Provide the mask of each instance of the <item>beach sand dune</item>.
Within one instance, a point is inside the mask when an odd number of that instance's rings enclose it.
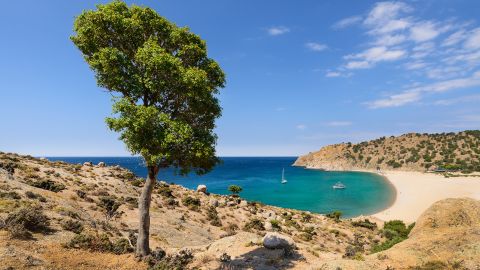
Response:
[[[480,177],[454,177],[446,178],[441,175],[429,173],[396,171],[387,171],[384,174],[395,187],[397,192],[395,202],[387,209],[373,215],[371,215],[384,221],[398,219],[408,222],[415,222],[419,216],[434,203],[440,200],[448,198],[459,198],[466,197],[480,200]]]

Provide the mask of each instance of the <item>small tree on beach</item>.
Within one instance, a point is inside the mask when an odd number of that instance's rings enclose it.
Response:
[[[114,1],[104,5],[97,5],[97,9],[85,11],[75,19],[74,29],[75,34],[70,38],[82,53],[86,61],[95,73],[98,85],[106,89],[114,95],[113,116],[105,120],[110,129],[120,133],[120,138],[132,154],[141,155],[146,163],[148,175],[139,199],[139,227],[136,254],[143,257],[149,254],[149,236],[151,195],[160,169],[174,167],[181,174],[185,174],[193,170],[200,175],[212,169],[219,160],[215,155],[216,136],[213,131],[216,119],[221,115],[221,108],[216,96],[225,83],[224,73],[216,62],[207,56],[206,43],[198,36],[190,32],[188,28],[180,28],[157,14],[153,9],[133,5],[129,7],[123,1]]]
[[[241,187],[237,185],[230,185],[228,188],[229,191],[233,194],[237,195],[243,190],[242,187]]]

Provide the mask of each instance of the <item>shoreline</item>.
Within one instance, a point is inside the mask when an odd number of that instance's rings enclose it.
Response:
[[[437,201],[448,198],[462,198],[466,197],[480,200],[480,177],[453,177],[447,178],[442,175],[427,173],[407,171],[385,171],[382,175],[395,188],[396,192],[395,201],[387,208],[369,216],[385,221],[398,219],[408,223],[415,222],[421,214]]]
[[[480,177],[476,176],[469,176],[451,177],[447,178],[442,175],[437,174],[411,171],[382,171],[380,174],[377,170],[359,169],[346,170],[347,171],[372,173],[383,177],[395,190],[395,195],[390,204],[384,209],[372,214],[358,217],[368,217],[382,221],[397,220],[401,220],[407,223],[415,222],[420,216],[424,212],[434,203],[443,199],[452,198],[470,198],[480,200]],[[309,167],[303,167],[307,169],[322,169]]]

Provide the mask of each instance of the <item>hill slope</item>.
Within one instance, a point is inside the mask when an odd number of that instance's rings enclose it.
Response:
[[[480,130],[474,131],[465,131],[457,133],[422,134],[418,133],[410,133],[395,137],[382,137],[378,139],[355,144],[349,143],[344,143],[326,146],[317,151],[299,157],[293,165],[329,170],[340,170],[373,169],[379,168],[385,170],[390,170],[394,169],[403,170],[422,171],[430,169],[441,168],[452,170],[460,170],[465,172],[480,171]]]
[[[461,262],[462,269],[473,269],[480,264],[479,214],[480,202],[469,199],[452,199],[439,202],[426,212],[414,228],[409,239],[385,251],[369,254],[373,246],[386,240],[386,235],[380,230],[381,222],[342,220],[301,211],[268,206],[243,200],[235,197],[201,193],[178,186],[159,183],[154,190],[151,213],[151,246],[165,250],[168,255],[160,262],[167,263],[150,269],[339,269],[397,269],[405,269],[441,259],[445,265],[454,259]],[[0,258],[2,269],[99,269],[149,269],[148,264],[135,260],[130,244],[135,242],[138,213],[136,200],[143,182],[127,170],[116,166],[92,165],[75,165],[0,152]],[[283,250],[263,248],[261,237],[270,232],[276,232],[295,241],[296,249],[288,253]]]

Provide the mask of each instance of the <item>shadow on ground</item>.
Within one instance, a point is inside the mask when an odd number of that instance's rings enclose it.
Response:
[[[276,270],[289,269],[294,267],[295,262],[300,261],[305,259],[301,255],[294,250],[286,253],[283,249],[277,249],[273,250],[267,249],[263,247],[258,248],[234,258],[229,262],[222,263],[222,265],[216,270],[229,270],[244,269],[267,270]]]

